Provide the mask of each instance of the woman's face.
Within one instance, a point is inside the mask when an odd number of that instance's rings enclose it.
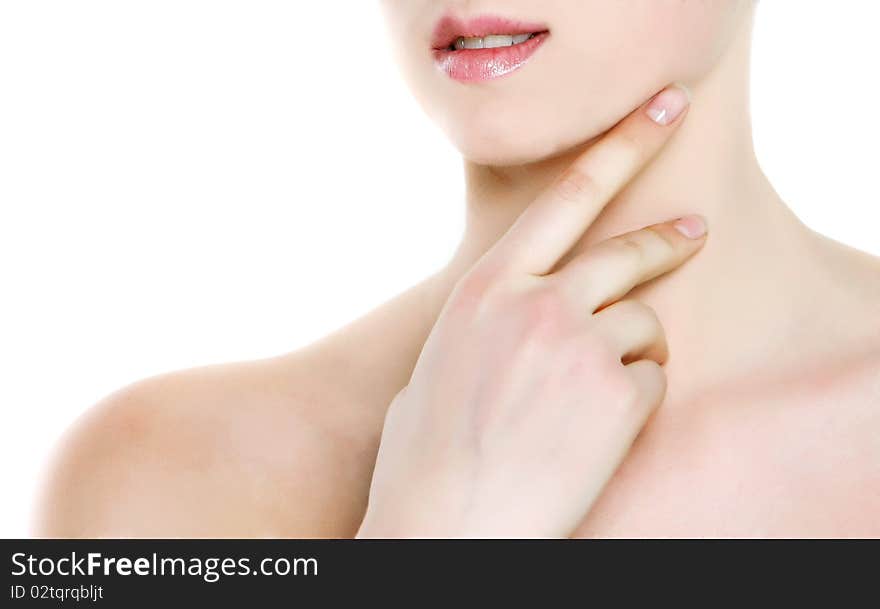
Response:
[[[495,165],[514,165],[551,157],[601,134],[648,97],[669,82],[696,83],[716,64],[754,0],[382,0],[389,25],[389,33],[405,76],[419,102],[469,161]],[[494,47],[522,41],[529,33],[539,35],[513,46]],[[502,37],[520,33],[517,39]]]

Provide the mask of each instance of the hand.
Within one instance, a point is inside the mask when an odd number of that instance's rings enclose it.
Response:
[[[704,244],[702,219],[693,216],[608,239],[573,258],[559,270],[555,267],[612,198],[661,147],[680,122],[688,103],[685,91],[671,86],[619,123],[523,212],[511,228],[456,285],[421,353],[408,386],[397,395],[387,414],[361,537],[567,536],[573,532],[621,461],[640,430],[665,393],[665,375],[661,367],[668,355],[663,330],[652,309],[634,300],[620,300],[636,286],[678,267]]]

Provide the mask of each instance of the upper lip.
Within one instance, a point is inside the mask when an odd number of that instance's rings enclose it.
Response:
[[[483,15],[468,19],[464,19],[451,15],[446,15],[437,22],[432,39],[432,47],[436,50],[442,50],[451,47],[459,37],[483,37],[493,35],[514,35],[544,32],[548,30],[547,25],[536,23],[529,23],[491,15]]]

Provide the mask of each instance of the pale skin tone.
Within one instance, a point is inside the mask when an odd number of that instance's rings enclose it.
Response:
[[[753,154],[747,109],[750,3],[725,2],[716,14],[704,12],[711,3],[671,3],[690,32],[698,19],[707,40],[683,40],[684,46],[707,45],[704,66],[674,46],[681,36],[653,32],[667,74],[626,44],[615,46],[632,78],[633,91],[614,88],[588,113],[594,94],[579,98],[577,92],[609,83],[589,65],[581,83],[554,77],[573,47],[563,25],[584,5],[593,21],[675,29],[649,12],[662,3],[520,2],[479,7],[528,19],[548,20],[553,38],[538,58],[498,87],[459,91],[410,53],[403,70],[429,114],[444,126],[466,159],[468,225],[459,247],[443,270],[314,345],[277,358],[185,371],[141,381],[110,396],[81,419],[58,448],[37,515],[36,534],[58,536],[342,536],[365,535],[736,536],[878,536],[880,528],[880,262],[810,231],[791,214],[762,174]],[[690,109],[671,125],[656,125],[637,107],[668,82],[685,82],[692,94]],[[391,28],[429,29],[446,2],[386,1]],[[492,117],[514,122],[532,111],[546,117],[540,134],[499,140]],[[642,248],[638,266],[609,254],[608,238],[662,223],[630,239]],[[552,114],[535,94],[526,105],[509,101],[509,90],[571,88]],[[693,213],[706,219],[708,236],[689,240],[667,222]],[[488,335],[510,338],[504,349],[481,351],[480,376],[467,362]],[[454,449],[459,469],[440,470],[445,484],[432,484],[437,453]],[[481,437],[480,484],[467,484],[475,463],[461,438]],[[582,170],[598,188],[571,189],[571,166]],[[433,493],[424,505],[411,490],[421,483]],[[535,383],[565,369],[578,371],[551,383]],[[537,333],[528,330],[534,309],[541,310]],[[607,142],[625,141],[639,152],[633,155]],[[465,332],[454,322],[468,318],[475,332]],[[602,11],[633,10],[625,19]],[[495,104],[484,116],[470,109]],[[633,176],[633,158],[646,167]],[[458,411],[440,407],[453,397]],[[640,279],[671,270],[647,284]],[[525,489],[540,489],[537,503]]]

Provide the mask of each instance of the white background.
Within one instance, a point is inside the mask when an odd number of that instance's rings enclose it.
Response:
[[[375,2],[153,0],[149,2],[0,0],[0,461],[0,537],[25,535],[36,480],[53,442],[78,414],[115,388],[158,372],[210,363],[275,355],[301,346],[370,309],[442,265],[456,244],[463,221],[458,157],[409,99],[384,46],[379,13]],[[765,0],[759,9],[755,46],[753,111],[759,157],[780,193],[808,224],[833,237],[880,255],[878,162],[880,83],[878,76],[880,4],[871,1]]]

